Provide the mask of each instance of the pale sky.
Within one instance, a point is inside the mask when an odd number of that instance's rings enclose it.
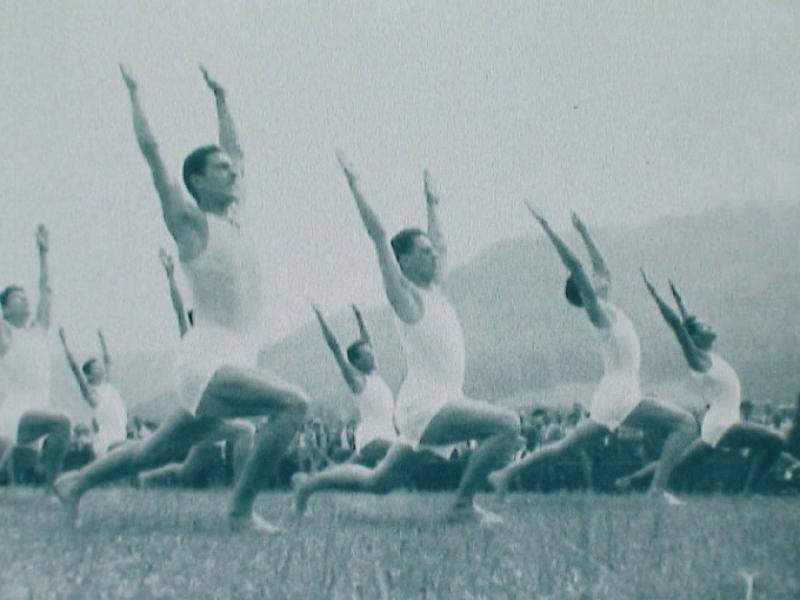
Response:
[[[427,166],[439,183],[453,264],[462,263],[496,240],[535,232],[520,200],[528,198],[561,227],[576,208],[591,226],[642,223],[666,214],[703,210],[727,203],[797,201],[800,181],[800,5],[793,2],[646,3],[456,2],[269,3],[193,2],[5,2],[0,23],[0,128],[6,142],[0,169],[2,216],[0,223],[0,286],[15,282],[36,289],[35,225],[43,221],[51,228],[55,325],[64,324],[79,354],[94,352],[93,329],[102,326],[114,351],[161,350],[177,337],[157,250],[160,245],[175,249],[162,223],[156,195],[132,134],[128,100],[116,63],[124,60],[139,80],[144,104],[170,172],[178,179],[183,157],[196,146],[216,140],[214,104],[196,66],[201,61],[226,88],[246,155],[249,199],[263,257],[269,342],[309,319],[308,296],[331,312],[353,301],[371,305],[383,301],[378,269],[333,152],[341,146],[361,174],[363,190],[390,230],[425,223],[421,171]]]

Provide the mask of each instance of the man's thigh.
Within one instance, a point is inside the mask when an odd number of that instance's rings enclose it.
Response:
[[[192,446],[214,436],[221,423],[218,419],[196,417],[184,409],[179,409],[169,416],[156,430],[152,435],[139,443],[137,453],[148,462],[155,459],[166,459],[181,460]]]
[[[31,411],[23,414],[20,419],[17,429],[17,438],[19,443],[24,444],[28,444],[45,435],[52,433],[65,425],[69,426],[69,422],[65,416],[55,413],[40,411]]]
[[[656,428],[663,428],[674,429],[691,422],[696,422],[689,411],[670,403],[649,399],[643,399],[622,423],[627,426],[639,428],[647,431]]]
[[[198,415],[224,419],[251,416],[261,416],[280,411],[289,410],[297,407],[305,401],[307,395],[300,387],[290,383],[272,372],[228,366],[224,366],[217,370],[205,390],[196,411]]]
[[[465,398],[445,404],[428,425],[420,441],[424,445],[447,445],[476,439],[480,440],[498,433],[511,430],[519,430],[520,425],[517,415],[508,409],[483,401]]]
[[[746,447],[759,448],[774,447],[782,445],[782,439],[778,433],[773,431],[766,427],[760,425],[747,423],[737,423],[730,426],[719,440],[718,446],[726,448],[741,448]]]

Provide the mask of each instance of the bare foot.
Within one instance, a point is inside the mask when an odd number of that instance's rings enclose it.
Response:
[[[79,512],[79,508],[80,496],[77,489],[78,478],[77,474],[63,475],[54,483],[53,490],[64,508],[66,513],[67,520],[76,526],[80,525]]]
[[[460,522],[473,521],[483,525],[491,526],[503,523],[503,519],[499,515],[487,510],[473,502],[469,504],[456,504],[450,511],[447,516],[448,522]]]
[[[666,491],[662,493],[662,496],[667,505],[676,507],[685,506],[686,502],[680,499],[674,495]]]
[[[294,491],[294,497],[292,505],[294,515],[298,517],[303,515],[306,509],[309,498],[309,494],[305,490],[305,485],[310,477],[307,473],[298,472],[293,475],[291,479],[291,486]]]
[[[263,519],[253,512],[245,515],[228,515],[228,522],[229,530],[237,532],[252,532],[264,535],[274,535],[283,531],[281,528]]]
[[[505,500],[508,490],[510,481],[508,476],[507,476],[501,471],[496,471],[488,475],[487,479],[494,491],[497,500],[501,502]]]

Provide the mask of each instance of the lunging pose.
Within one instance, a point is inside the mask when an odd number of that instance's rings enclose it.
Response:
[[[373,469],[351,464],[331,468],[312,478],[301,475],[295,477],[295,508],[302,514],[312,493],[324,490],[341,490],[375,493],[385,493],[404,483],[418,460],[418,449],[426,447],[439,447],[475,439],[480,441],[472,455],[461,480],[450,514],[454,518],[476,518],[486,522],[499,518],[474,505],[474,495],[485,482],[487,474],[508,460],[520,433],[519,420],[513,412],[490,404],[465,398],[463,391],[465,364],[465,352],[462,329],[457,315],[444,293],[447,251],[438,216],[439,198],[426,171],[424,177],[428,222],[427,232],[407,228],[389,239],[380,221],[360,191],[356,174],[340,154],[338,157],[363,222],[375,248],[387,297],[396,317],[396,324],[406,358],[407,374],[397,398],[394,414],[399,436],[382,461]]]
[[[71,426],[68,417],[52,410],[50,399],[50,354],[47,337],[50,322],[51,302],[51,290],[48,264],[49,232],[40,224],[36,232],[40,271],[39,284],[39,301],[36,313],[32,318],[28,296],[22,287],[10,284],[0,294],[3,318],[0,322],[0,413],[0,438],[4,449],[0,461],[0,472],[5,472],[10,483],[16,480],[15,458],[28,446],[37,449],[37,468],[43,476],[45,484],[49,490],[61,470],[69,442]],[[41,452],[36,444],[41,440]]]
[[[603,360],[604,374],[595,391],[590,405],[590,418],[584,421],[569,435],[556,443],[542,448],[490,476],[490,481],[501,497],[505,494],[513,477],[544,463],[563,459],[602,444],[606,436],[622,425],[647,430],[654,427],[667,429],[670,433],[663,447],[661,460],[651,486],[651,493],[663,493],[669,502],[678,502],[675,498],[667,493],[667,482],[683,451],[696,435],[696,422],[687,411],[667,403],[642,398],[639,385],[639,372],[641,357],[639,338],[632,322],[609,298],[611,287],[610,271],[584,224],[575,213],[571,220],[583,240],[591,259],[593,274],[589,277],[580,261],[540,214],[528,205],[529,210],[547,235],[570,274],[567,280],[565,293],[569,304],[585,310],[594,329],[595,341]]]
[[[680,316],[663,300],[642,271],[644,283],[657,305],[663,317],[677,338],[693,378],[708,409],[702,421],[700,435],[682,455],[681,466],[697,465],[710,456],[716,447],[729,448],[751,448],[751,459],[744,487],[744,492],[749,492],[768,471],[784,450],[784,440],[779,433],[768,427],[751,422],[742,422],[740,413],[741,393],[739,378],[733,368],[718,354],[712,350],[716,335],[712,327],[687,311],[680,295],[671,281],[670,287],[678,308]],[[647,476],[659,467],[653,463],[630,476],[617,481],[618,487],[624,487],[635,480]]]
[[[258,256],[247,230],[241,183],[243,157],[222,87],[201,67],[206,83],[215,97],[219,126],[219,145],[204,146],[191,152],[183,164],[183,181],[195,202],[188,202],[179,186],[169,176],[140,103],[137,83],[123,67],[122,75],[130,96],[134,129],[141,152],[148,163],[161,204],[165,224],[177,244],[180,261],[192,289],[194,324],[180,345],[176,369],[176,382],[182,405],[148,439],[121,447],[77,473],[59,479],[56,488],[71,517],[76,518],[79,501],[85,492],[103,483],[164,465],[187,452],[189,448],[216,435],[225,420],[241,417],[270,416],[269,423],[257,433],[253,449],[235,486],[228,510],[229,526],[268,532],[278,529],[254,515],[253,507],[261,481],[272,472],[303,421],[307,404],[306,392],[271,373],[256,369],[262,322],[261,271]]]
[[[90,358],[80,367],[70,351],[66,339],[64,329],[60,327],[59,335],[68,364],[78,384],[82,397],[93,410],[93,449],[97,457],[103,456],[113,447],[126,441],[127,421],[127,409],[119,393],[111,383],[111,360],[103,334],[97,331],[102,353],[102,363],[96,358]]]
[[[331,351],[352,394],[359,411],[360,421],[355,431],[355,461],[370,466],[374,465],[383,458],[391,445],[397,437],[393,419],[394,413],[394,400],[392,391],[378,372],[374,352],[368,330],[362,316],[357,307],[353,305],[353,310],[359,326],[360,338],[348,346],[345,358],[338,341],[326,322],[318,307],[313,307],[326,343]]]

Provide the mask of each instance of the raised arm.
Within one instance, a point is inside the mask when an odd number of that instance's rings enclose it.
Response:
[[[533,216],[541,226],[546,234],[553,244],[562,262],[566,266],[579,290],[586,312],[593,325],[599,328],[606,328],[611,324],[606,310],[600,305],[592,283],[585,271],[580,261],[572,251],[552,229],[549,224],[531,205],[526,202],[527,207]]]
[[[439,214],[439,200],[440,196],[436,185],[427,169],[423,173],[424,187],[426,199],[427,221],[427,230],[428,236],[437,252],[439,256],[439,267],[436,280],[443,281],[447,274],[447,246],[446,241],[441,229]]]
[[[46,330],[49,328],[51,312],[51,299],[52,291],[50,282],[48,258],[49,246],[49,233],[47,229],[44,225],[39,225],[36,234],[36,239],[39,257],[39,266],[40,270],[39,283],[39,297],[35,322]]]
[[[178,245],[182,255],[192,256],[197,251],[193,249],[197,244],[196,237],[202,218],[201,211],[186,200],[180,188],[170,177],[160,155],[158,147],[140,101],[137,83],[126,69],[120,64],[120,71],[129,93],[134,131],[139,147],[151,171],[153,181],[159,197],[166,226]]]
[[[101,330],[97,332],[101,350],[104,367],[105,375],[106,380],[110,381],[111,375],[111,360],[106,341],[103,334]]]
[[[357,176],[340,151],[337,151],[337,158],[339,162],[347,180],[363,223],[368,234],[372,240],[375,248],[387,297],[394,310],[400,319],[409,324],[417,322],[423,315],[421,300],[414,292],[411,285],[402,273],[393,253],[385,231],[377,216],[362,195],[358,187]]]
[[[338,341],[333,333],[328,326],[320,310],[316,305],[311,305],[319,324],[325,341],[332,353],[339,367],[344,379],[351,391],[355,394],[360,393],[364,388],[365,384],[364,377],[358,373],[347,360],[342,351]]]
[[[680,313],[681,319],[685,321],[689,316],[689,314],[684,304],[681,296],[677,290],[673,282],[670,279],[669,283],[670,289],[678,307]]]
[[[79,387],[82,397],[92,408],[96,407],[97,403],[95,398],[84,375],[69,349],[65,336],[64,327],[59,327],[59,336],[69,367],[73,374]]]
[[[708,358],[697,349],[685,327],[683,321],[659,295],[648,279],[644,271],[641,270],[642,278],[647,289],[655,301],[664,319],[673,331],[677,338],[690,369],[697,372],[702,373],[706,371],[710,368],[710,362]]]
[[[593,269],[594,276],[602,280],[605,284],[603,287],[603,294],[607,294],[609,290],[611,282],[611,275],[606,263],[584,223],[574,211],[572,214],[572,221],[573,225],[583,240],[590,257]],[[598,294],[601,290],[596,290]]]
[[[372,345],[371,338],[368,329],[361,313],[357,306],[353,303],[352,308],[358,324],[360,337],[361,341],[365,342],[368,344]]]
[[[230,113],[227,103],[225,90],[216,80],[211,77],[203,65],[199,66],[207,85],[213,94],[215,98],[219,130],[219,142],[221,147],[231,158],[237,168],[240,176],[243,174],[243,152],[239,143],[233,119]]]
[[[186,313],[183,301],[174,276],[174,262],[171,256],[162,248],[159,251],[159,258],[165,270],[169,286],[170,296],[173,309],[177,319],[180,337],[182,338],[188,330],[188,325]]]

